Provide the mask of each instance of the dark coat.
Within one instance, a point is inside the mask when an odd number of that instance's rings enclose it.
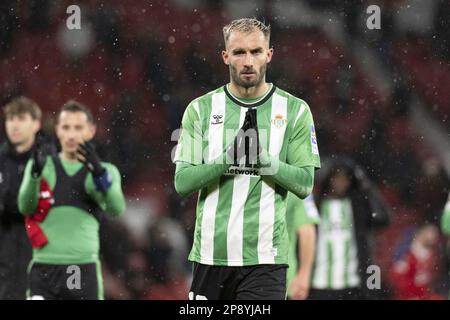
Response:
[[[24,153],[18,154],[7,141],[0,146],[0,223],[3,228],[7,228],[13,224],[18,224],[16,223],[24,224],[24,219],[18,209],[17,198],[25,167],[27,162],[31,155],[31,150]]]
[[[17,199],[26,164],[33,152],[33,148],[27,152],[18,154],[9,142],[5,142],[0,147],[0,300],[8,299],[17,300],[24,300],[26,297],[27,281],[28,283],[27,268],[32,256],[32,251],[31,244],[26,233],[24,218],[19,212]],[[46,144],[43,137],[43,144],[47,154],[55,153],[56,149],[53,143]]]

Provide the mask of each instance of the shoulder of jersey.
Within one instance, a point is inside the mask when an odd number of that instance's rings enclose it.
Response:
[[[223,87],[222,85],[221,87],[217,88],[202,95],[192,100],[189,104],[191,105],[195,103],[197,103],[204,99],[209,97],[216,93],[219,93],[224,92]]]
[[[106,166],[110,168],[114,168],[118,169],[117,168],[113,163],[101,161],[101,164]]]

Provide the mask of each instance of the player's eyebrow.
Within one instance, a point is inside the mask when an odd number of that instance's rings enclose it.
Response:
[[[242,48],[235,48],[237,49],[233,49],[232,52],[234,54],[246,53],[244,52],[246,51]]]
[[[263,48],[262,47],[258,47],[256,48],[251,50],[251,53],[256,53],[264,51],[263,50]]]
[[[237,48],[231,51],[233,52],[231,53],[236,54],[245,53],[246,51],[245,49],[241,48]],[[258,47],[250,50],[251,53],[256,53],[264,51],[262,47]]]

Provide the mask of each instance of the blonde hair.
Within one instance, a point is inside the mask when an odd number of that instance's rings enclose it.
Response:
[[[247,33],[252,32],[258,30],[262,32],[267,40],[270,41],[270,33],[271,29],[270,25],[267,25],[260,21],[254,18],[243,18],[241,19],[234,20],[230,22],[230,23],[223,27],[223,33],[225,44],[226,44],[230,36],[231,32],[236,31]]]

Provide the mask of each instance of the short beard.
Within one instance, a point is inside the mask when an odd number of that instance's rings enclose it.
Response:
[[[261,67],[259,71],[259,75],[254,81],[248,82],[241,80],[241,79],[236,68],[230,64],[230,72],[231,78],[235,84],[246,89],[248,89],[252,87],[256,87],[260,85],[265,77],[266,72],[267,64],[265,64]]]

